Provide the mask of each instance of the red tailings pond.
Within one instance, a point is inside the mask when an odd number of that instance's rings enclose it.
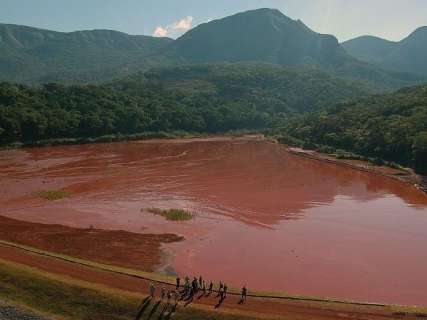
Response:
[[[158,268],[163,272],[202,276],[217,281],[222,280],[235,287],[246,285],[250,288],[265,291],[389,303],[427,305],[427,196],[409,185],[388,178],[290,154],[281,146],[255,138],[218,138],[187,140],[158,140],[138,142],[52,147],[0,151],[0,215],[20,220],[71,227],[129,231],[134,233],[175,234],[185,237],[183,241],[163,244],[164,264]],[[172,222],[143,210],[150,208],[183,208],[195,213],[192,221]],[[36,193],[41,190],[65,190],[69,197],[54,201],[42,199]]]

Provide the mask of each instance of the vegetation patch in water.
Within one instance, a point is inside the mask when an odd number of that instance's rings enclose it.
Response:
[[[187,221],[193,219],[193,215],[191,212],[181,209],[170,209],[164,210],[156,208],[151,208],[147,211],[155,215],[158,215],[162,216],[168,220],[173,221]]]
[[[59,200],[65,198],[69,196],[69,193],[65,191],[61,190],[44,190],[36,192],[36,195],[41,198],[52,201],[57,200]]]

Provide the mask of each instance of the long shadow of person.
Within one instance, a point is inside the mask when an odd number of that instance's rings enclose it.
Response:
[[[187,298],[186,304],[185,302],[184,307],[188,306],[189,304],[193,302],[194,296],[191,296],[188,300]]]
[[[169,304],[166,304],[161,311],[159,315],[158,320],[162,320],[164,315],[168,315],[167,314],[166,312],[169,306]]]
[[[165,316],[164,320],[168,320],[171,319],[171,318],[176,312],[178,305],[179,304],[175,304],[175,306],[174,304],[170,312]]]
[[[201,300],[200,299],[205,296],[205,293],[203,293],[197,297],[197,300]]]
[[[145,311],[148,307],[149,306],[151,301],[151,297],[148,297],[144,299],[138,309],[137,316],[136,314],[135,320],[140,320],[143,315]]]
[[[151,318],[155,313],[159,307],[161,302],[162,301],[158,301],[153,307],[148,316],[147,319],[151,319]]]
[[[144,305],[150,300],[152,299],[150,298],[152,297],[148,296],[146,298],[142,300],[140,306],[139,304],[138,310],[140,310],[140,308]]]
[[[186,299],[187,295],[187,293],[185,292],[180,292],[178,301],[182,301]]]
[[[215,309],[219,308],[225,299],[224,297],[221,297],[218,302],[214,307]]]

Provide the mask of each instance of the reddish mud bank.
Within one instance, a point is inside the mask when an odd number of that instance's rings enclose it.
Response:
[[[169,234],[156,235],[150,234],[137,234],[124,231],[114,231],[91,229],[80,229],[57,225],[47,225],[20,221],[0,216],[0,239],[41,249],[103,263],[126,267],[136,268],[149,271],[155,270],[155,267],[161,264],[162,259],[160,247],[162,243],[169,243],[182,240],[182,238],[175,235]]]
[[[358,170],[368,172],[401,181],[413,186],[423,192],[427,193],[427,176],[417,174],[411,169],[399,169],[386,166],[376,165],[366,161],[347,159],[339,159],[330,155],[311,150],[301,149],[303,148],[285,146],[286,150],[291,153],[303,157],[347,167]]]
[[[426,285],[427,255],[424,250],[427,239],[427,195],[404,183],[358,170],[292,155],[281,146],[257,138],[209,139],[134,142],[2,151],[0,155],[0,214],[21,220],[43,223],[55,223],[71,227],[122,230],[139,233],[180,234],[187,240],[163,245],[174,257],[166,270],[183,274],[200,274],[207,278],[226,281],[234,286],[246,285],[254,289],[389,303],[427,305]],[[181,208],[193,211],[197,218],[188,222],[172,222],[140,211],[149,207],[164,208]],[[55,201],[40,199],[35,194],[37,190],[64,189],[71,197]]]

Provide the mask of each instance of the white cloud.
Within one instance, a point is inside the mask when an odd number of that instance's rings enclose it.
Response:
[[[191,29],[193,21],[193,17],[191,16],[187,16],[166,26],[162,26],[162,25],[157,26],[153,34],[156,37],[164,37],[168,36],[175,37],[180,35],[190,29]]]
[[[168,30],[165,28],[161,26],[157,26],[155,30],[153,35],[156,37],[166,37],[168,33]]]
[[[192,26],[193,17],[192,16],[188,16],[172,24],[172,28],[176,30],[180,30],[185,31],[189,30]]]

